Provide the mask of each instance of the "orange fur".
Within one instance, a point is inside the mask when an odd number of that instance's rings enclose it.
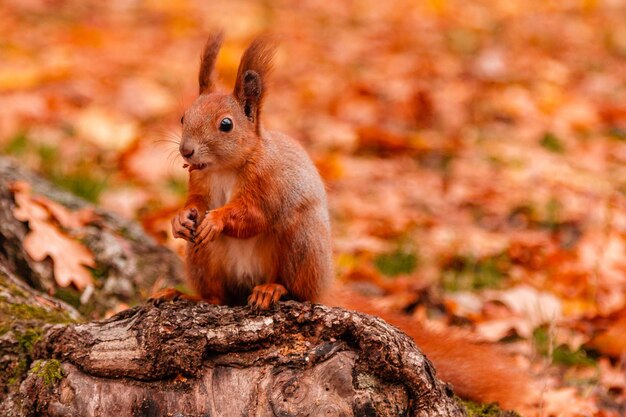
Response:
[[[150,296],[150,300],[158,301],[167,300],[181,299],[185,299],[193,301],[200,301],[203,299],[199,295],[195,295],[187,294],[173,288],[165,288],[156,292]]]
[[[213,68],[214,68],[218,53],[221,47],[223,40],[223,32],[218,32],[209,37],[202,52],[199,76],[199,93],[201,94],[206,91],[211,91],[215,89],[215,80]]]
[[[266,39],[255,40],[242,57],[234,91],[230,94],[218,93],[214,82],[213,69],[221,40],[220,33],[210,38],[204,51],[199,78],[201,94],[184,115],[181,153],[189,167],[189,196],[183,208],[172,221],[173,234],[188,241],[186,261],[188,280],[203,299],[228,305],[249,304],[256,308],[269,308],[283,296],[300,301],[321,301],[325,295],[332,303],[368,313],[381,315],[356,295],[327,291],[333,275],[331,234],[325,189],[318,172],[302,147],[286,135],[261,129],[260,116],[274,49]],[[439,334],[401,315],[383,314],[383,318],[407,332],[434,362],[443,379],[451,382],[460,394],[477,400],[497,401],[506,406],[517,406],[526,395],[528,380],[505,355],[492,347],[476,345],[456,334]]]

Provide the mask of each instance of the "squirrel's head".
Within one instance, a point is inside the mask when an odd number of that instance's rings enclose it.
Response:
[[[179,150],[184,159],[192,169],[209,169],[214,170],[235,168],[245,163],[251,155],[260,145],[261,136],[260,115],[264,96],[275,50],[273,45],[267,38],[261,37],[253,41],[242,56],[233,93],[227,94],[217,92],[214,70],[216,60],[223,38],[222,33],[217,33],[209,37],[202,55],[199,76],[199,96],[185,112],[181,120],[183,130]]]

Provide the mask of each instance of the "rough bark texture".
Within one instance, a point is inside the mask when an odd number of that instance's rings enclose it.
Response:
[[[77,321],[80,316],[73,308],[62,302],[32,289],[12,274],[3,264],[0,259],[0,371],[0,404],[4,404],[10,391],[15,391],[26,374],[33,359],[32,350],[35,344],[44,334],[47,326],[52,324],[69,323]],[[7,415],[2,410],[0,405],[0,415]]]
[[[380,319],[338,308],[292,302],[281,303],[276,310],[257,314],[246,308],[230,308],[180,300],[155,306],[147,305],[127,310],[106,321],[53,327],[36,346],[34,357],[48,360],[36,364],[11,402],[22,411],[13,415],[42,416],[401,416],[464,416],[447,386],[437,379],[433,367],[408,337]],[[63,376],[54,373],[58,366],[50,366],[51,371],[44,371],[50,363],[59,363],[51,359],[60,361]]]
[[[20,180],[29,183],[33,189],[33,193],[44,196],[74,210],[92,207],[80,198],[59,189],[52,184],[31,172],[20,167],[18,163],[10,158],[0,157],[0,259],[7,268],[34,288],[52,293],[71,302],[83,312],[93,313],[97,316],[122,302],[129,303],[140,301],[155,283],[163,286],[174,285],[183,281],[183,269],[180,259],[174,253],[159,245],[135,222],[123,219],[109,212],[93,207],[99,218],[97,222],[69,232],[73,235],[81,237],[81,242],[94,253],[96,264],[93,275],[96,280],[92,296],[79,302],[80,294],[70,288],[62,289],[55,288],[51,261],[37,262],[33,261],[24,250],[21,243],[28,232],[28,224],[17,220],[13,214],[15,203],[10,188],[11,183]]]

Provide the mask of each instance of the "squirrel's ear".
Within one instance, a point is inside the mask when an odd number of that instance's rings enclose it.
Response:
[[[234,96],[240,104],[244,113],[258,128],[259,124],[259,117],[264,94],[267,86],[267,79],[272,69],[272,63],[275,52],[275,45],[269,37],[265,36],[255,39],[243,54],[238,71],[234,92]]]
[[[213,91],[216,87],[215,82],[214,69],[218,53],[221,47],[223,40],[223,32],[219,31],[210,35],[206,43],[202,54],[199,75],[199,92],[200,94]]]

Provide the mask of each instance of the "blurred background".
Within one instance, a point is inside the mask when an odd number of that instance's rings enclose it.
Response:
[[[0,5],[0,153],[11,156],[62,187],[94,203],[141,222],[154,238],[178,252],[183,247],[170,234],[170,219],[184,201],[187,177],[177,150],[181,113],[195,99],[200,51],[210,30],[224,28],[227,37],[216,67],[224,87],[231,90],[241,53],[254,36],[269,31],[281,41],[263,117],[266,127],[287,132],[304,144],[326,181],[331,207],[338,279],[366,292],[381,309],[401,310],[441,327],[462,325],[481,340],[501,343],[521,356],[539,374],[544,372],[545,410],[572,410],[584,415],[618,416],[626,412],[623,360],[626,342],[626,2],[622,0],[507,1],[405,0],[298,1],[83,0],[1,0]]]

